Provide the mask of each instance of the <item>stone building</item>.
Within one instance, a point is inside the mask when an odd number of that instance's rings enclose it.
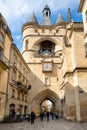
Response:
[[[30,71],[28,66],[22,56],[18,49],[14,43],[11,44],[10,59],[10,63],[9,76],[9,80],[8,78],[9,82],[8,91],[7,95],[8,95],[7,99],[6,114],[9,114],[13,112],[11,111],[15,111],[17,115],[18,114],[22,115],[22,114],[26,115],[28,112],[28,102],[30,85],[29,84],[29,71]]]
[[[6,104],[7,93],[6,95],[7,91],[8,83],[8,76],[9,62],[10,50],[10,46],[13,40],[11,34],[11,33],[7,24],[4,18],[1,14],[0,12],[0,120],[6,113],[6,106],[5,108]]]
[[[43,19],[41,23],[42,24],[39,24],[34,13],[33,13],[28,22],[25,23],[22,28],[23,38],[23,50],[22,54],[26,62],[30,69],[30,82],[32,86],[32,89],[30,95],[29,106],[29,110],[34,109],[34,110],[37,114],[39,113],[41,108],[41,104],[47,99],[49,99],[54,105],[54,111],[58,111],[60,116],[62,116],[67,119],[70,120],[84,121],[87,120],[87,88],[87,58],[85,57],[84,36],[83,23],[81,22],[73,22],[71,15],[70,9],[68,9],[68,20],[66,23],[61,14],[59,14],[55,24],[53,25],[51,22],[50,15],[51,17],[51,12],[50,8],[46,5],[42,11],[43,15]]]
[[[0,13],[0,121],[5,115],[9,115],[14,109],[16,113],[23,114],[27,114],[28,112],[28,106],[29,90],[31,86],[30,87],[29,80],[29,72],[30,70],[28,66],[22,56],[15,44],[14,45],[10,30],[3,16]]]
[[[78,10],[80,12],[82,12],[83,19],[84,31],[84,37],[85,43],[84,41],[85,51],[85,55],[87,58],[87,1],[85,0],[80,0],[80,2]]]

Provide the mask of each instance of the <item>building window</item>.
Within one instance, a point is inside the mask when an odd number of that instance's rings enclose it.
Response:
[[[48,12],[46,12],[46,16],[48,17]]]
[[[50,32],[53,30],[49,29],[49,33]]]
[[[58,33],[58,30],[56,30],[56,33]]]
[[[22,73],[23,68],[22,70],[22,64],[19,60],[19,69]]]
[[[15,91],[16,90],[12,89],[12,98],[16,97],[15,96]]]
[[[85,45],[85,56],[87,59],[87,42]]]
[[[43,29],[42,32],[43,33],[46,31]]]
[[[87,21],[87,11],[86,9],[85,13],[86,23]]]
[[[27,96],[25,96],[25,102],[27,102]]]
[[[3,43],[4,43],[4,37],[2,33],[0,33],[0,42]]]
[[[48,86],[50,85],[50,80],[47,76],[45,79],[45,85]]]
[[[28,48],[28,40],[26,40],[25,43],[25,50],[29,49]]]
[[[51,42],[51,41],[45,40],[47,41],[43,41],[40,46],[40,50],[39,51],[40,55],[44,56],[47,55],[53,55],[54,53],[55,46],[54,43]]]
[[[18,64],[17,63],[17,57],[18,56],[14,55],[14,65]]]
[[[24,102],[24,94],[22,94],[22,99]]]
[[[20,99],[21,95],[21,94],[18,90],[18,99]]]
[[[37,33],[38,32],[36,28],[35,33]]]
[[[17,73],[16,69],[15,71],[14,69],[12,75],[12,80],[16,81]]]

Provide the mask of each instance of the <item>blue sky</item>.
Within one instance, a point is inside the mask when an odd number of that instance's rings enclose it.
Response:
[[[14,40],[14,42],[17,46],[21,53],[22,49],[22,34],[21,29],[24,23],[26,23],[29,19],[33,11],[35,13],[38,23],[41,23],[42,17],[42,11],[46,4],[50,7],[51,13],[51,19],[53,24],[54,24],[56,20],[59,13],[61,13],[65,20],[66,22],[67,20],[67,12],[69,7],[71,9],[71,13],[72,15],[73,21],[77,22],[81,22],[82,20],[82,16],[79,12],[78,14],[78,8],[80,1],[81,0],[0,0],[0,11],[5,18],[10,29],[12,34],[12,36]]]

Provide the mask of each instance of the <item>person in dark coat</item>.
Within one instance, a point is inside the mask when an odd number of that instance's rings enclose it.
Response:
[[[54,117],[54,112],[49,113],[51,114],[52,118],[53,121]]]
[[[50,115],[49,111],[47,111],[47,121],[49,121],[49,115]]]
[[[31,111],[31,124],[34,124],[35,116],[35,115],[34,111]]]
[[[43,121],[44,113],[42,110],[40,113],[40,117],[41,121]]]

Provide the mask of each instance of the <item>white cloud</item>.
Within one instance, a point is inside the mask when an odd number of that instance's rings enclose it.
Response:
[[[17,39],[19,40],[21,37],[21,35],[17,35],[16,38]]]
[[[76,7],[80,0],[49,0],[51,1],[47,0],[4,0],[6,1],[0,0],[0,12],[5,16],[7,20],[16,19],[14,18],[22,17],[24,15],[30,15],[33,11],[38,12],[40,12],[41,13],[45,5],[48,4],[49,8],[50,7],[53,12],[54,12],[59,9],[67,9],[69,7],[74,8]]]

